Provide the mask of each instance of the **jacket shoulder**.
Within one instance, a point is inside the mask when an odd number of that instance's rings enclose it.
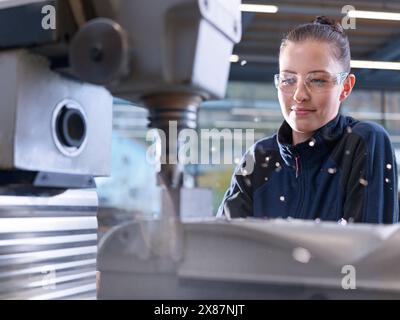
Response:
[[[379,124],[371,121],[359,121],[355,123],[355,124],[352,128],[352,132],[353,132],[360,135],[360,136],[364,138],[369,139],[374,136],[378,135],[386,137],[389,137],[389,135],[385,128]]]
[[[255,142],[253,146],[253,151],[257,154],[263,154],[269,151],[278,151],[279,149],[277,142],[277,136],[276,134],[272,135],[273,136],[263,138]]]

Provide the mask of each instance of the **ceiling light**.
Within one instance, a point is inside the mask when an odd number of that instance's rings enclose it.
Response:
[[[385,12],[371,11],[351,10],[346,14],[350,17],[353,18],[371,19],[384,20],[400,20],[400,13]]]
[[[356,68],[375,69],[396,70],[400,70],[400,62],[396,62],[378,61],[358,60],[351,60],[350,64],[351,68]]]
[[[278,12],[278,7],[273,5],[268,5],[248,4],[241,4],[240,6],[240,10],[243,12],[248,12],[267,13],[274,13]]]

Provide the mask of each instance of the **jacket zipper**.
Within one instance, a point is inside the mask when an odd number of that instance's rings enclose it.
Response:
[[[303,215],[303,206],[305,190],[305,173],[304,171],[301,178],[300,176],[301,184],[300,197],[299,204],[298,209],[299,207],[299,216],[300,218],[304,218]],[[300,174],[301,167],[300,166],[301,162],[300,161],[300,157],[298,154],[296,157],[295,155],[296,174],[296,178],[298,178]]]
[[[297,179],[299,175],[300,165],[300,156],[298,155],[296,156],[295,157],[296,173],[296,177]]]

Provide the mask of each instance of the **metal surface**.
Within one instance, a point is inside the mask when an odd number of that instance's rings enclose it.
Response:
[[[47,190],[31,188],[22,190],[17,188],[0,189],[0,299],[96,299],[96,293],[97,209],[97,193],[93,190],[66,190],[62,191],[54,189]]]
[[[108,0],[80,1],[77,6],[70,1],[51,1],[56,9],[57,25],[55,29],[41,29],[41,8],[46,2],[33,3],[25,2],[26,6],[3,8],[6,19],[4,24],[5,40],[0,40],[0,48],[13,48],[28,46],[36,52],[46,56],[50,59],[54,68],[60,71],[93,83],[107,83],[115,81],[107,86],[113,94],[131,101],[138,101],[144,95],[162,92],[189,92],[209,98],[220,98],[224,96],[230,67],[229,59],[234,45],[241,38],[241,17],[239,8],[240,0],[215,0],[211,1],[197,0],[135,0]],[[18,24],[21,36],[11,40],[7,35],[14,32],[7,25],[12,25],[9,12],[13,13],[13,20],[20,21],[27,20],[26,24]],[[35,20],[28,19],[26,11],[35,13]]]
[[[197,111],[199,106],[202,101],[202,97],[195,94],[176,92],[178,93],[163,93],[147,96],[143,98],[143,102],[150,112],[150,122],[149,126],[160,130],[165,139],[161,139],[161,151],[162,149],[160,170],[157,175],[159,183],[163,186],[163,193],[161,214],[169,219],[176,219],[175,224],[180,224],[179,220],[181,216],[181,188],[183,185],[183,165],[179,158],[180,151],[184,142],[178,137],[181,130],[188,128],[196,129],[197,121]],[[176,129],[171,131],[171,126]]]
[[[80,83],[61,76],[49,70],[46,58],[31,54],[23,50],[0,51],[0,74],[5,76],[0,77],[0,86],[2,90],[2,99],[0,103],[0,146],[2,151],[0,155],[0,168],[5,169],[14,169],[82,175],[100,176],[109,174],[111,157],[112,105],[112,97],[104,88],[93,85]],[[86,115],[80,120],[85,121],[85,135],[82,145],[78,148],[67,146],[60,148],[63,144],[56,133],[56,124],[57,112],[63,100],[68,107],[72,100],[79,110]]]
[[[149,110],[149,126],[161,130],[165,138],[161,140],[162,155],[161,156],[161,169],[159,174],[160,182],[171,189],[178,189],[182,186],[183,180],[183,169],[182,165],[178,160],[179,151],[184,141],[179,141],[178,137],[181,130],[188,128],[196,129],[197,121],[197,116],[198,108],[202,100],[201,96],[188,93],[178,93],[164,93],[156,94],[144,97],[143,101],[145,105]],[[170,127],[177,129],[175,133]]]
[[[132,101],[138,101],[143,96],[156,93],[169,92],[186,92],[207,97],[224,97],[230,66],[229,59],[234,43],[240,39],[241,29],[241,23],[239,7],[240,0],[221,0],[207,1],[210,5],[206,6],[204,1],[196,0],[175,0],[131,1],[127,0],[117,1],[106,1],[92,1],[96,10],[117,22],[128,34],[130,43],[131,65],[132,72],[129,77],[119,84],[107,86],[114,95]],[[111,6],[114,10],[106,11]],[[140,13],[133,16],[132,13]]]
[[[184,222],[183,255],[180,263],[167,270],[160,268],[160,260],[154,259],[150,252],[155,248],[149,245],[150,230],[157,230],[159,221],[141,221],[131,222],[117,228],[104,237],[99,245],[98,266],[101,273],[101,285],[98,298],[111,299],[310,299],[369,299],[400,298],[400,288],[398,264],[400,259],[397,249],[400,243],[400,225],[379,225],[356,224],[340,225],[336,223],[280,219],[264,221],[258,219],[238,220],[197,220]],[[342,286],[348,272],[343,272],[343,266],[354,266],[354,290]]]
[[[107,84],[121,78],[129,73],[128,44],[127,35],[118,24],[109,19],[103,18],[98,18],[90,21],[83,26],[78,32],[71,43],[70,52],[70,61],[74,74],[84,81],[97,84]]]

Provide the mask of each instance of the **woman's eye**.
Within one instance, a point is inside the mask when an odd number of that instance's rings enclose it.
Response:
[[[325,79],[312,79],[309,81],[313,84],[319,85],[323,85],[327,83],[328,81]]]
[[[287,85],[292,85],[296,83],[296,80],[293,78],[285,78],[287,79],[282,79],[282,84]]]

